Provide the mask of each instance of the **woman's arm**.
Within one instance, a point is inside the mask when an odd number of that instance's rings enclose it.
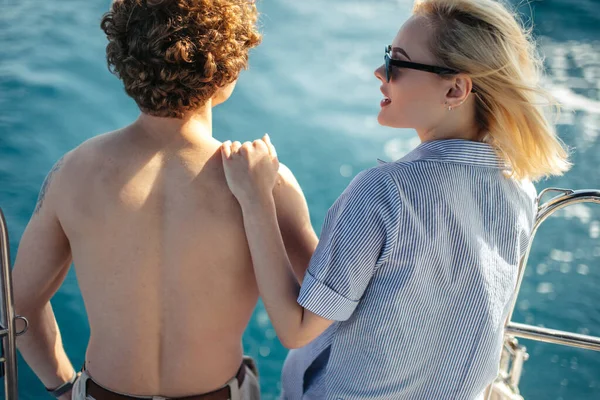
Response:
[[[226,177],[231,190],[238,200],[243,212],[245,228],[259,289],[264,304],[279,338],[283,345],[289,348],[301,347],[319,336],[333,321],[325,319],[302,308],[297,302],[300,286],[290,263],[279,226],[276,206],[273,194],[273,189],[277,181],[279,164],[270,142],[256,141],[252,144],[247,143],[241,146],[227,142],[223,144],[222,153]]]
[[[325,319],[301,307],[297,302],[300,286],[292,269],[278,226],[273,197],[266,196],[258,201],[241,203],[244,217],[244,223],[260,293],[264,304],[279,338],[283,345],[288,348],[294,348],[301,347],[313,340],[328,328],[333,321]]]

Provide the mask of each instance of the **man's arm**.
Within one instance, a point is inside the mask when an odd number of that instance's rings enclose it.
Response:
[[[74,370],[64,350],[59,330],[49,301],[61,285],[69,269],[71,262],[71,252],[69,243],[56,214],[56,205],[60,198],[64,158],[57,162],[44,181],[35,210],[21,239],[13,272],[15,311],[29,320],[29,330],[17,340],[18,348],[26,361],[47,388],[53,389],[72,379]],[[61,397],[70,399],[70,393]]]
[[[303,193],[297,181],[291,171],[284,165],[279,163],[279,178],[273,191],[273,195],[275,202],[279,227],[282,235],[288,257],[291,263],[296,278],[301,285],[311,258],[318,244],[318,239],[315,233],[310,220],[309,210]]]

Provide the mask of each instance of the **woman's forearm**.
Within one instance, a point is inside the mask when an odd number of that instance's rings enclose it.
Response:
[[[251,203],[242,206],[245,228],[260,294],[268,314],[281,342],[287,347],[293,347],[300,332],[303,315],[303,309],[297,302],[300,287],[290,264],[279,228],[273,197],[265,197],[265,199]]]

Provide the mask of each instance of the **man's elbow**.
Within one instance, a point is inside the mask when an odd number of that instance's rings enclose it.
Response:
[[[15,315],[23,316],[28,319],[33,319],[37,316],[42,313],[48,301],[44,301],[36,299],[32,296],[27,297],[23,297],[16,295],[14,301],[14,309]]]

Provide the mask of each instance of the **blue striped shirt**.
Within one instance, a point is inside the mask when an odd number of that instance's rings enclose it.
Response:
[[[299,304],[322,317],[336,321],[325,333],[303,348],[290,351],[282,372],[283,399],[303,399],[428,399],[478,399],[497,375],[503,336],[503,327],[516,284],[519,259],[525,252],[534,220],[536,191],[531,182],[506,178],[504,165],[489,144],[454,139],[425,142],[397,162],[382,164],[359,174],[328,211],[317,250],[312,258],[298,298]]]

